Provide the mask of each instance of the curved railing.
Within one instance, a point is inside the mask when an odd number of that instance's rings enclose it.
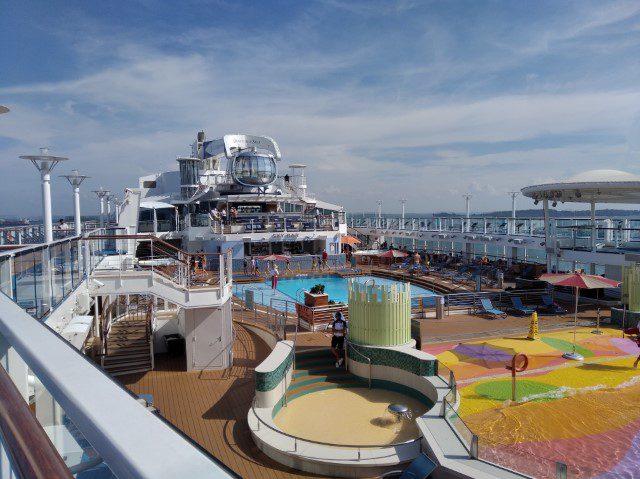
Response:
[[[347,341],[344,342],[346,342],[345,351],[348,351],[348,346],[350,343],[352,347],[351,349],[357,353],[358,353],[358,355],[366,360],[368,364],[368,388],[371,389],[372,383],[372,365],[371,358],[365,355],[360,351],[357,348],[357,347]]]
[[[297,452],[297,446],[298,442],[334,447],[353,449],[357,450],[357,460],[361,460],[361,449],[374,449],[396,447],[412,444],[418,442],[420,448],[420,452],[422,452],[421,440],[422,440],[422,435],[417,438],[402,442],[387,444],[364,445],[354,444],[342,444],[313,440],[299,437],[285,432],[272,426],[263,420],[256,411],[255,406],[256,398],[254,397],[251,408],[251,410],[255,416],[258,422],[258,432],[261,424],[271,430],[283,436],[290,438],[294,440],[294,452]]]

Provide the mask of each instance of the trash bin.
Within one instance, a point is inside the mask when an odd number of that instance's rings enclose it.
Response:
[[[245,290],[245,305],[246,309],[251,310],[254,308],[254,291],[252,290]]]
[[[172,334],[163,336],[165,343],[168,355],[172,357],[178,357],[184,354],[185,350],[185,339],[181,335],[177,334]]]

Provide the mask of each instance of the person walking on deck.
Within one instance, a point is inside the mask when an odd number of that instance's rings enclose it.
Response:
[[[274,265],[271,271],[271,283],[272,289],[276,289],[277,288],[278,280],[279,273],[277,265],[274,263]]]
[[[343,354],[345,337],[347,330],[347,324],[341,312],[337,311],[334,315],[334,319],[332,323],[331,353],[335,356],[336,360],[335,366],[338,368],[342,366],[344,361]]]

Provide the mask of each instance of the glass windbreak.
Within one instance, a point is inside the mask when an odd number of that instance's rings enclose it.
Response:
[[[458,436],[463,442],[468,451],[470,449],[473,435],[471,431],[448,401],[444,401],[444,415],[445,419],[451,426]]]

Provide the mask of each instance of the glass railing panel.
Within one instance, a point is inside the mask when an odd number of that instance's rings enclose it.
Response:
[[[9,297],[14,299],[14,295],[13,266],[13,257],[10,255],[6,255],[1,257],[0,258],[0,291]]]
[[[548,457],[536,454],[532,448],[522,449],[519,444],[503,444],[491,442],[483,438],[479,438],[478,443],[478,459],[489,462],[504,468],[516,471],[523,474],[540,479],[556,479],[556,461]],[[590,476],[578,476],[581,477],[592,477]]]
[[[50,273],[49,275],[51,279],[51,296],[53,305],[59,304],[62,300],[64,296],[65,268],[64,249],[62,244],[55,244],[46,249],[43,249],[43,271],[46,275],[47,271],[46,263],[48,258],[50,261]]]
[[[464,444],[468,451],[469,449],[470,451],[473,434],[469,428],[464,422],[458,413],[453,407],[449,401],[444,401],[444,417]]]

